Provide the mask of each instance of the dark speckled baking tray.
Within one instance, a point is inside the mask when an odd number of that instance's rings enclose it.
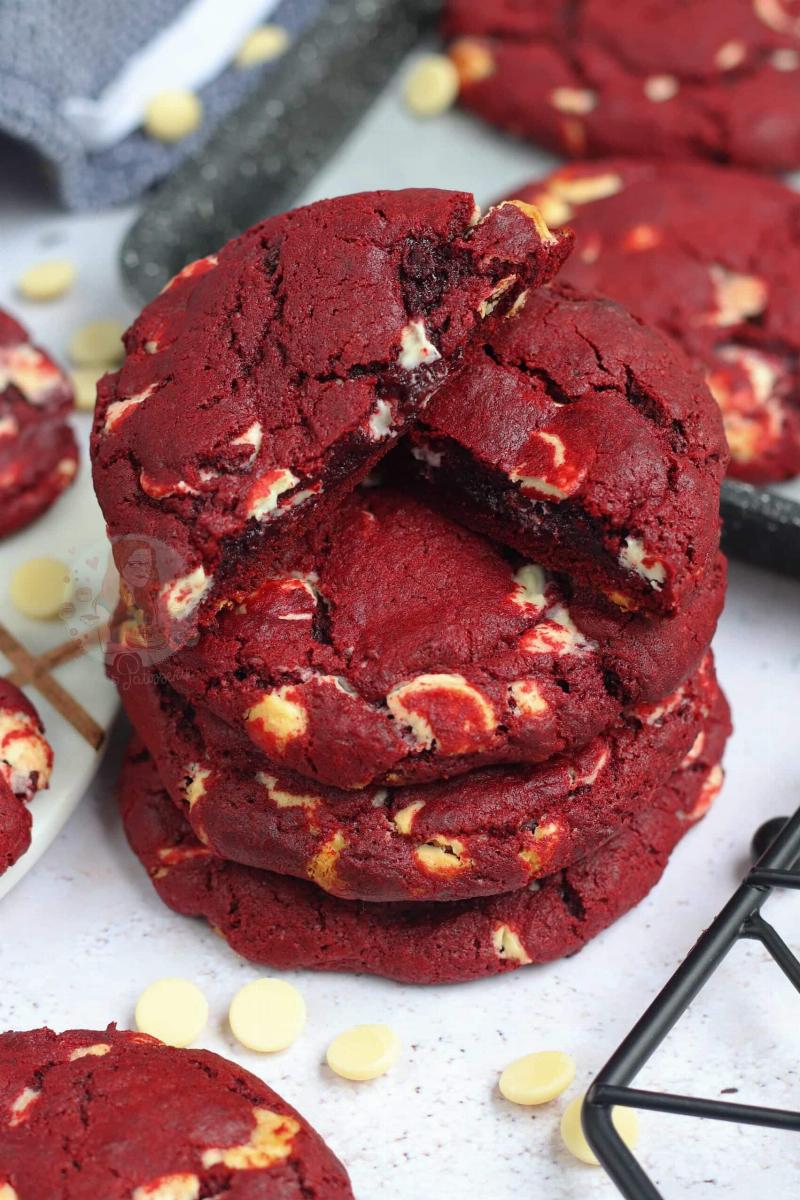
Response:
[[[141,302],[151,298],[186,262],[202,257],[264,216],[290,208],[369,108],[407,52],[434,23],[439,0],[328,0],[319,19],[271,70],[242,106],[221,124],[200,151],[186,161],[153,196],[126,237],[121,252],[123,277]],[[724,547],[731,555],[800,579],[800,502],[772,491],[730,481],[723,486]]]

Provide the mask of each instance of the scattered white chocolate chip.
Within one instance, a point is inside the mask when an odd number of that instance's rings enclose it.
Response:
[[[141,392],[121,400],[112,402],[107,408],[103,430],[107,433],[113,432],[132,410],[148,399],[155,390],[155,385],[151,384]],[[100,369],[104,369],[108,364],[99,364]]]
[[[24,1123],[28,1116],[32,1107],[36,1102],[41,1094],[39,1089],[26,1087],[15,1099],[10,1106],[10,1118],[8,1123],[10,1127],[14,1128]]]
[[[177,620],[185,619],[200,603],[213,583],[213,579],[207,575],[202,564],[185,576],[164,585],[161,590],[160,596],[169,616]]]
[[[202,766],[198,763],[191,763],[186,767],[184,776],[183,795],[190,811],[207,792],[206,785],[212,774],[211,770]]]
[[[285,53],[291,43],[288,31],[283,27],[272,23],[268,23],[253,29],[244,40],[233,61],[238,68],[245,69],[276,59]]]
[[[495,62],[490,50],[485,44],[475,39],[466,37],[457,40],[450,47],[448,53],[457,70],[460,85],[463,86],[478,82],[492,75],[495,70]]]
[[[261,521],[277,509],[281,495],[295,487],[301,481],[291,470],[283,468],[275,468],[258,479],[248,494],[246,511],[248,517]]]
[[[415,851],[415,857],[422,867],[436,875],[451,875],[464,870],[471,865],[471,861],[466,854],[466,848],[463,842],[450,836],[438,835],[433,835],[428,842],[417,847]]]
[[[666,580],[666,570],[664,564],[647,551],[642,541],[634,537],[629,537],[623,542],[619,555],[618,561],[622,567],[633,571],[642,578],[647,581],[654,590],[661,591]]]
[[[69,358],[76,367],[99,367],[108,368],[118,365],[124,357],[124,349],[121,339],[126,327],[121,322],[113,319],[100,319],[89,323],[76,331],[70,340],[68,348]]]
[[[135,1020],[137,1029],[171,1046],[184,1047],[193,1043],[205,1027],[208,1020],[208,1004],[201,990],[191,981],[178,978],[165,978],[151,984],[141,995],[135,1008]]]
[[[770,59],[772,65],[776,70],[784,72],[796,71],[800,66],[800,53],[790,48],[781,48],[772,52]]]
[[[203,106],[197,95],[187,89],[165,89],[152,97],[146,106],[143,124],[145,132],[151,137],[166,143],[176,143],[195,131],[201,124],[203,117]]]
[[[30,800],[36,792],[48,788],[53,760],[52,751],[37,722],[28,712],[0,708],[0,777],[4,778],[15,795]]]
[[[800,17],[790,15],[786,10],[782,0],[753,0],[753,8],[756,16],[765,24],[776,32],[788,34],[800,38]]]
[[[111,1052],[111,1045],[107,1043],[97,1043],[77,1048],[70,1054],[70,1061],[76,1061],[85,1057],[103,1057]]]
[[[543,696],[537,683],[530,679],[513,681],[508,687],[508,692],[518,712],[525,717],[534,718],[539,718],[549,711],[549,704]]]
[[[384,1024],[358,1025],[337,1036],[329,1045],[326,1056],[327,1063],[332,1071],[344,1078],[355,1081],[372,1080],[387,1072],[396,1061],[400,1052],[400,1042],[393,1030]]]
[[[556,175],[550,181],[547,189],[560,199],[571,205],[579,205],[607,198],[621,191],[623,187],[623,179],[619,174],[612,172],[586,174],[574,177],[563,175]]]
[[[657,103],[665,102],[673,98],[679,90],[678,80],[673,75],[655,75],[647,78],[643,86],[646,97],[652,102]]]
[[[459,90],[459,74],[455,64],[448,56],[437,54],[428,54],[419,59],[411,71],[405,83],[404,96],[406,106],[415,115],[421,117],[437,116],[446,111],[455,103]]]
[[[0,1200],[19,1200],[18,1195],[14,1188],[9,1183],[2,1183],[0,1186]]]
[[[532,960],[524,946],[517,932],[507,925],[501,923],[492,933],[492,943],[496,956],[503,960],[516,962],[522,965],[530,964]]]
[[[439,746],[441,753],[457,754],[474,747],[496,728],[497,720],[490,702],[461,675],[445,673],[425,673],[396,686],[387,694],[386,704],[395,720],[409,728],[420,746],[430,748],[437,739],[437,732],[424,712],[430,701],[443,693],[447,694],[451,703],[460,701],[472,709],[464,724],[464,738],[461,742]]]
[[[103,372],[102,368],[89,366],[77,368],[70,372],[70,379],[73,387],[75,407],[82,411],[93,411],[95,406],[97,385],[98,380]]]
[[[547,1103],[563,1093],[572,1082],[576,1072],[576,1063],[568,1054],[558,1051],[541,1051],[521,1057],[504,1069],[499,1080],[499,1089],[504,1098],[516,1104],[530,1106]]]
[[[425,801],[417,800],[407,805],[395,813],[393,820],[396,829],[403,835],[410,835],[416,815],[425,805]]]
[[[279,786],[277,777],[259,771],[256,775],[256,781],[266,789],[269,799],[277,808],[288,808],[301,807],[312,811],[319,805],[319,797],[312,794],[297,792],[289,792]]]
[[[371,438],[375,440],[383,440],[393,432],[393,411],[391,405],[387,400],[380,398],[376,402],[374,410],[370,417],[368,425]]]
[[[590,1147],[583,1132],[581,1119],[584,1097],[580,1096],[573,1100],[564,1111],[560,1126],[562,1138],[567,1149],[577,1158],[588,1165],[597,1166],[599,1162]],[[617,1106],[612,1109],[612,1121],[618,1133],[627,1147],[634,1148],[638,1140],[638,1120],[635,1110]]]
[[[560,112],[569,114],[584,115],[590,113],[596,108],[598,100],[597,94],[593,90],[567,87],[562,86],[554,89],[550,94],[550,103]]]
[[[761,278],[732,271],[720,264],[712,264],[709,269],[717,305],[717,312],[709,318],[710,323],[719,326],[734,325],[760,314],[767,306],[769,295],[766,282]]]
[[[201,1160],[204,1167],[219,1165],[238,1171],[243,1171],[267,1168],[289,1157],[294,1139],[300,1131],[299,1122],[292,1117],[278,1114],[263,1108],[253,1108],[253,1115],[255,1124],[249,1141],[242,1145],[224,1148],[214,1148],[203,1151]]]
[[[65,294],[74,284],[77,273],[75,265],[70,259],[54,259],[41,262],[26,269],[19,277],[17,283],[17,290],[24,299],[37,302],[51,301]]]
[[[308,714],[305,705],[299,702],[300,691],[295,685],[283,685],[273,691],[264,693],[259,701],[244,714],[248,724],[257,724],[262,731],[274,739],[280,749],[305,732],[308,725]]]
[[[198,1200],[200,1193],[200,1180],[198,1176],[190,1173],[162,1175],[157,1179],[138,1187],[133,1191],[131,1200]]]
[[[438,360],[441,356],[438,350],[428,338],[423,320],[415,320],[408,323],[401,332],[400,339],[401,349],[398,358],[398,363],[404,370],[413,371],[423,364],[429,364]]]
[[[596,644],[585,637],[575,624],[568,609],[563,604],[556,604],[549,608],[541,622],[522,635],[519,644],[521,649],[528,654],[543,653],[567,654],[595,648]]]
[[[746,57],[747,49],[745,43],[735,40],[731,40],[720,47],[714,57],[715,65],[722,70],[730,70],[734,69],[742,63]]]
[[[52,558],[42,557],[28,560],[14,570],[10,583],[10,598],[16,609],[26,616],[39,620],[51,620],[57,617],[64,604],[70,599],[73,589],[73,582],[69,568],[62,561]]]
[[[270,1053],[285,1049],[298,1038],[304,1027],[306,1019],[306,1005],[300,992],[292,985],[280,979],[272,978],[261,978],[244,985],[233,998],[229,1010],[229,1019],[231,1030],[239,1042],[247,1048],[262,1053]]]
[[[347,843],[345,837],[338,829],[322,846],[307,864],[307,877],[325,891],[332,891],[337,883],[337,864],[343,850]]]

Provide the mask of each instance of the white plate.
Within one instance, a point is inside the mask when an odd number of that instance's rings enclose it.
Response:
[[[66,617],[44,622],[27,619],[14,608],[9,597],[9,581],[16,566],[32,557],[49,556],[61,559],[70,567],[78,586],[93,588],[102,579],[109,559],[104,523],[92,490],[87,451],[88,420],[82,417],[76,423],[82,455],[78,479],[53,508],[26,529],[0,542],[0,622],[31,655],[39,656],[69,641],[76,626]],[[50,788],[38,794],[30,804],[33,823],[31,847],[12,868],[0,876],[0,898],[12,888],[46,851],[82,798],[100,763],[105,742],[97,749],[33,686],[28,684],[22,688],[40,714],[55,756]],[[52,677],[73,697],[104,733],[108,731],[118,709],[117,693],[104,674],[101,653],[90,645],[88,651],[52,669]],[[80,607],[81,628],[91,630],[92,599],[87,597]],[[14,670],[13,664],[0,652],[0,675],[10,675]]]

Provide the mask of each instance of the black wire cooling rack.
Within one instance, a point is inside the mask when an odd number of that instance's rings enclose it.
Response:
[[[584,1132],[595,1154],[626,1200],[665,1200],[617,1132],[612,1121],[612,1108],[619,1104],[637,1109],[800,1132],[800,1112],[637,1089],[632,1083],[735,944],[742,939],[759,940],[796,989],[800,992],[800,963],[772,925],[760,914],[763,905],[775,889],[800,889],[800,810],[791,818],[776,818],[760,828],[753,841],[755,866],[655,1000],[598,1075],[587,1094],[582,1113]]]

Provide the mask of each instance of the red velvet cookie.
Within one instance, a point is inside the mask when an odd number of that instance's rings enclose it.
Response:
[[[72,404],[72,389],[65,375],[42,350],[32,345],[24,328],[8,314],[0,310],[0,537],[8,535],[28,524],[49,507],[73,480],[77,470],[78,452],[74,436],[66,420]]]
[[[163,788],[150,758],[137,746],[132,747],[123,775],[120,800],[128,839],[164,902],[184,915],[205,917],[238,953],[255,962],[279,968],[307,968],[371,973],[410,983],[464,982],[572,954],[641,900],[661,877],[673,846],[707,810],[723,781],[719,761],[726,735],[726,725],[710,721],[704,745],[659,790],[653,802],[599,850],[568,869],[503,896],[449,903],[366,904],[329,897],[313,884],[227,862],[212,855],[197,839]]]
[[[730,474],[757,484],[800,474],[800,306],[796,283],[800,270],[800,196],[782,183],[729,168],[697,163],[608,160],[569,166],[514,193],[541,207],[547,221],[557,226],[567,221],[577,234],[577,246],[561,277],[580,288],[610,295],[647,322],[674,336],[699,364],[720,407],[731,453]]]
[[[447,0],[444,22],[444,35],[455,40],[449,50],[460,74],[462,103],[495,125],[576,158],[612,153],[673,158],[700,156],[771,171],[790,170],[800,166],[800,11],[795,0],[612,0],[492,0]]]
[[[569,250],[569,236],[552,236],[536,211],[512,202],[492,210],[482,220],[470,194],[430,190],[368,193],[325,201],[267,220],[211,256],[185,268],[143,312],[125,336],[127,356],[121,370],[100,382],[93,441],[94,482],[113,540],[148,539],[172,566],[133,590],[137,604],[162,616],[181,638],[224,596],[259,579],[274,548],[313,521],[327,504],[333,507],[384,454],[443,380],[481,316],[492,310],[507,311],[525,285],[551,277]]]
[[[104,1031],[74,1030],[58,1034],[48,1029],[0,1034],[0,1195],[5,1200],[192,1200],[221,1195],[236,1200],[353,1200],[346,1170],[304,1119],[264,1083],[238,1065],[207,1051],[174,1049],[144,1034],[120,1031],[112,1024]]]
[[[556,284],[531,294],[516,320],[491,319],[483,337],[474,339],[457,374],[437,393],[410,435],[418,473],[431,484],[429,495],[456,518],[541,563],[608,594],[620,607],[672,615],[705,577],[717,552],[719,537],[719,489],[728,458],[719,412],[700,376],[677,345],[612,302]]]
[[[664,698],[695,668],[712,637],[724,596],[725,574],[722,558],[687,598],[677,617],[647,619],[554,577],[448,519],[408,491],[375,486],[358,490],[343,501],[338,512],[297,545],[287,546],[280,573],[265,580],[253,594],[221,610],[196,643],[156,663],[171,684],[195,706],[210,709],[237,730],[244,730],[269,767],[340,788],[361,788],[376,782],[394,784],[450,777],[489,763],[535,763],[584,744],[614,721],[625,706]],[[132,623],[118,632],[123,686],[130,669],[125,642],[147,662],[141,627]]]
[[[0,875],[13,865],[29,848],[31,835],[31,818],[27,804],[37,792],[48,787],[53,761],[52,750],[45,737],[44,730],[36,710],[19,689],[5,680],[0,679]]]
[[[416,900],[447,901],[512,891],[568,865],[604,841],[645,806],[659,783],[670,776],[701,736],[711,713],[716,724],[728,726],[727,705],[719,692],[710,655],[697,674],[659,704],[638,706],[581,750],[532,767],[485,768],[446,782],[387,789],[372,787],[348,793],[266,767],[260,756],[243,749],[241,737],[203,711],[190,708],[165,686],[131,678],[121,692],[128,715],[151,753],[162,781],[197,836],[214,854],[243,864],[311,880],[335,896],[373,901]]]

